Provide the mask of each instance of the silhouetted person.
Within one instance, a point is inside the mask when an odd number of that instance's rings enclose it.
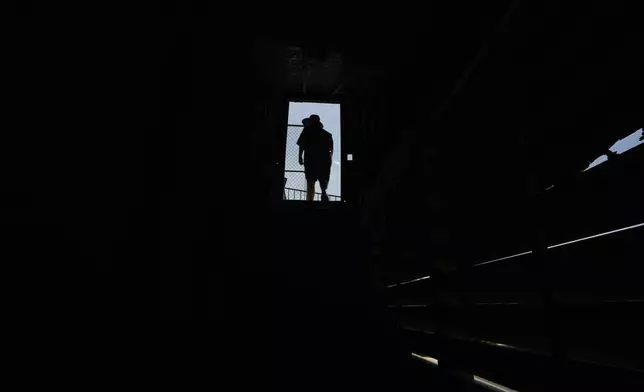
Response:
[[[319,181],[322,192],[322,201],[328,201],[328,197],[326,192],[329,182],[333,151],[333,139],[331,134],[322,128],[323,126],[318,115],[313,114],[308,118],[302,120],[304,128],[297,142],[299,149],[299,163],[305,167],[305,174],[307,182],[307,201],[313,201],[315,194],[315,182]]]

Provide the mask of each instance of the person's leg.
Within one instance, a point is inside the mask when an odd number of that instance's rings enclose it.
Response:
[[[314,165],[309,163],[305,165],[305,176],[307,184],[307,201],[313,201],[315,194],[315,183],[317,179],[316,169]]]
[[[325,181],[325,180],[320,179],[320,186],[322,194],[321,197],[322,201],[327,202],[325,201],[329,201],[329,199],[326,190],[327,192],[328,184],[328,180]]]
[[[307,201],[312,201],[314,200],[315,192],[315,181],[307,180]]]
[[[330,177],[330,166],[328,166],[328,170],[326,166],[325,169],[321,174],[322,174],[319,180],[322,194],[322,201],[329,201],[328,195],[327,194],[327,190]]]

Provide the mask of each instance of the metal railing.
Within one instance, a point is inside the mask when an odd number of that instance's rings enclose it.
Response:
[[[288,188],[284,188],[284,200],[307,200],[307,191],[298,189]],[[336,195],[328,195],[330,201],[341,201],[341,197]],[[321,201],[321,193],[317,192],[316,191],[314,199],[316,201]]]

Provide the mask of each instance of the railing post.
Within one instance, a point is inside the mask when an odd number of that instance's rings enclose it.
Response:
[[[552,359],[551,365],[546,374],[548,384],[552,386],[557,385],[565,374],[565,350],[563,346],[561,326],[561,305],[559,300],[556,275],[558,266],[553,265],[548,253],[547,236],[549,210],[545,193],[535,186],[532,195],[532,225],[533,229],[532,238],[532,256],[539,269],[543,303],[543,319],[546,333],[550,341],[550,351]]]

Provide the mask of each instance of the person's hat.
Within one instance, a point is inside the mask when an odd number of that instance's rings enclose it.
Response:
[[[302,119],[302,123],[305,127],[310,125],[319,124],[322,128],[324,127],[320,120],[320,117],[314,113],[307,118]]]

